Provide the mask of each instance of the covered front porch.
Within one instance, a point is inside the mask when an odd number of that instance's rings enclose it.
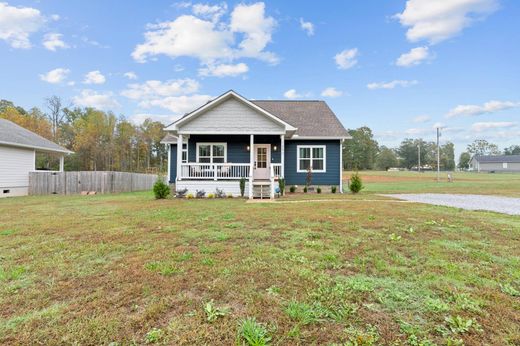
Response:
[[[261,197],[267,197],[274,198],[279,179],[284,177],[285,140],[285,135],[256,134],[242,135],[231,134],[227,135],[187,134],[178,134],[175,157],[180,159],[176,160],[176,176],[175,183],[177,189],[187,189],[190,193],[204,189],[208,193],[214,192],[217,188],[231,194],[240,195],[240,182],[242,178],[246,179],[245,195],[250,198]]]

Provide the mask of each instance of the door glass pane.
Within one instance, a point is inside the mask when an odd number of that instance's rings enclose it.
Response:
[[[310,166],[310,160],[308,159],[301,159],[299,163],[299,169],[302,170],[307,170]]]
[[[217,156],[224,157],[224,145],[213,145],[213,156]]]
[[[257,147],[257,168],[267,168],[267,148],[263,147],[259,147],[258,149]]]

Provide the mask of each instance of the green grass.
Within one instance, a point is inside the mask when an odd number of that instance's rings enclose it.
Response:
[[[202,344],[275,345],[309,344],[332,345],[443,345],[461,340],[467,345],[516,345],[520,343],[520,217],[409,203],[389,203],[375,193],[395,191],[403,184],[412,191],[413,180],[404,173],[393,174],[406,180],[381,182],[380,172],[365,180],[367,188],[359,195],[296,194],[281,200],[289,203],[246,203],[243,199],[201,200],[155,200],[150,192],[112,195],[24,197],[0,200],[0,344],[108,344],[112,342],[123,344],[198,345]],[[477,175],[469,192],[492,192],[484,184],[502,186],[505,175]],[[325,202],[290,203],[296,199],[331,199]],[[510,183],[509,193],[513,196],[519,188]],[[498,193],[509,194],[501,186]]]

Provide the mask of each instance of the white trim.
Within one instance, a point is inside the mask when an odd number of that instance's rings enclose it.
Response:
[[[283,131],[249,131],[251,130],[243,131],[227,131],[219,132],[218,129],[214,129],[216,130],[200,131],[177,131],[178,134],[193,135],[214,135],[218,134],[235,135],[245,135],[249,134],[264,135],[282,135],[286,133]]]
[[[212,146],[215,145],[223,145],[224,147],[224,163],[227,163],[227,142],[197,142],[196,145],[196,162],[200,164],[199,157],[199,146],[202,145],[210,145],[210,160],[209,164],[216,163],[214,162],[213,161],[213,150]]]
[[[168,131],[172,130],[174,131],[179,129],[179,125],[187,122],[208,110],[209,109],[217,105],[229,97],[234,97],[240,101],[264,115],[270,118],[276,122],[285,126],[285,131],[295,131],[296,128],[280,119],[267,111],[241,96],[234,92],[235,91],[230,90],[213,100],[207,103],[203,106],[197,109],[188,115],[180,119],[168,126],[165,130]]]
[[[250,136],[250,166],[249,175],[250,173],[249,180],[249,186],[248,197],[249,199],[253,199],[253,180],[254,160],[254,136],[252,133]]]
[[[180,175],[181,170],[182,152],[183,135],[181,133],[177,138],[177,149],[176,147],[177,152],[176,165],[177,167],[176,172],[176,181],[178,181],[182,179],[182,178]]]
[[[60,153],[73,154],[74,152],[66,149],[62,150],[60,149],[54,149],[43,147],[30,145],[20,144],[10,142],[0,141],[0,145],[10,146],[15,147],[27,148],[32,149],[43,152],[56,152]]]
[[[297,173],[304,173],[308,171],[306,170],[301,170],[300,167],[300,148],[310,148],[310,159],[309,157],[312,173],[326,173],[326,145],[297,145],[297,160],[296,165]],[[314,160],[313,155],[313,148],[322,148],[323,150],[323,170],[316,170],[312,168],[312,161]],[[315,158],[318,159],[322,159],[320,158]],[[306,159],[308,158],[303,158]]]
[[[281,153],[281,171],[280,173],[282,178],[285,178],[284,170],[285,164],[285,136],[281,135],[280,137],[281,143],[281,149],[280,147]]]
[[[168,180],[168,184],[170,183],[171,179],[171,144],[167,143],[165,145],[167,149],[168,158],[167,163],[167,168]]]
[[[333,137],[313,136],[301,136],[295,135],[289,139],[294,140],[339,140],[352,139],[352,137],[351,136],[337,137]]]
[[[344,140],[340,140],[340,182],[339,187],[340,193],[343,193],[343,182],[342,178],[343,174],[343,144]]]

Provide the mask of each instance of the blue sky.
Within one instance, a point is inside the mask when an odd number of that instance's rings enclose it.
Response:
[[[251,99],[325,99],[348,129],[366,125],[372,128],[380,144],[397,145],[404,137],[421,137],[434,140],[434,125],[444,126],[442,141],[453,140],[459,153],[475,138],[489,139],[502,147],[520,143],[520,22],[520,3],[514,0],[390,1],[326,1],[317,6],[315,1],[213,2],[126,1],[14,1],[0,3],[0,96],[25,107],[42,106],[45,98],[51,95],[60,95],[68,105],[92,106],[122,114],[137,123],[149,116],[167,123],[210,98],[232,89]]]

